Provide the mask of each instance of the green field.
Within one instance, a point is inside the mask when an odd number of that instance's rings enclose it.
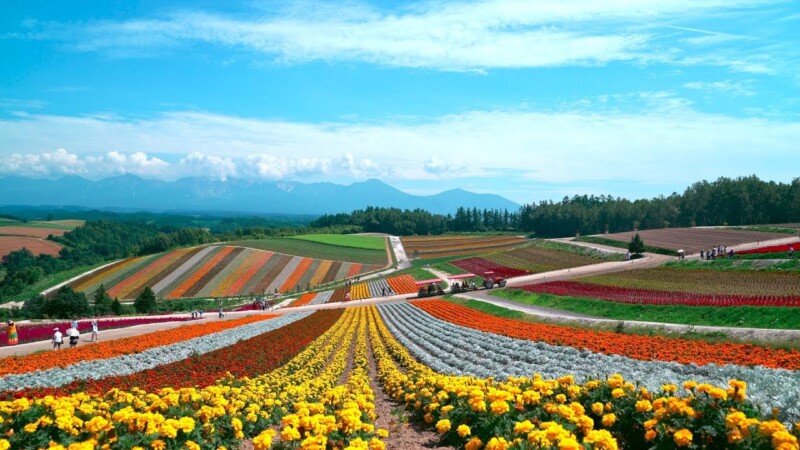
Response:
[[[733,307],[713,307],[670,305],[654,305],[626,304],[609,301],[557,296],[546,294],[538,294],[516,289],[493,290],[492,295],[523,304],[535,305],[610,319],[712,326],[788,329],[800,329],[800,308],[784,307],[753,307],[749,306]]]
[[[387,264],[387,254],[385,249],[382,245],[381,250],[338,246],[307,240],[289,238],[264,238],[266,239],[235,241],[224,244],[265,250],[292,255],[337,261],[354,262],[365,264],[375,264],[383,266]]]
[[[84,221],[74,220],[44,221],[32,221],[28,222],[16,221],[9,219],[0,219],[0,227],[8,226],[36,228],[50,228],[68,230],[72,230],[84,223]]]
[[[725,271],[740,271],[744,272],[753,271],[783,271],[796,272],[800,271],[800,258],[788,259],[789,258],[779,259],[774,255],[786,255],[786,253],[781,254],[762,254],[742,255],[741,260],[738,256],[733,259],[723,258],[710,261],[691,260],[671,262],[665,264],[666,267],[691,270],[703,269]]]
[[[83,266],[44,276],[33,285],[26,286],[24,290],[19,294],[0,300],[3,303],[13,301],[23,301],[38,294],[46,289],[77,276],[85,272],[109,263],[104,262],[90,266]]]
[[[383,237],[371,236],[332,234],[310,234],[306,235],[301,235],[293,236],[292,239],[297,239],[335,246],[364,249],[378,250],[385,251],[385,246],[386,238]]]

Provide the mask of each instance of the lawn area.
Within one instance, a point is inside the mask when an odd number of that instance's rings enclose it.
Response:
[[[386,238],[375,236],[349,235],[336,234],[310,234],[306,235],[301,235],[293,236],[292,239],[296,239],[320,243],[329,245],[354,248],[378,250],[384,250]]]
[[[779,254],[751,254],[738,256],[733,259],[723,258],[709,261],[691,260],[669,262],[664,266],[674,268],[692,270],[702,269],[726,271],[739,271],[743,272],[754,271],[779,271],[800,272],[800,258],[788,259],[788,256],[780,260]]]
[[[374,264],[385,266],[387,262],[387,254],[383,245],[378,249],[357,248],[326,244],[308,240],[289,238],[267,238],[265,239],[227,242],[226,245],[238,246],[271,251],[291,255],[328,260],[360,263],[365,264]]]
[[[4,219],[0,221],[0,227],[7,226],[25,227],[34,228],[50,228],[68,230],[72,230],[77,227],[83,225],[84,221],[78,220],[45,221],[35,221],[27,222],[13,221]]]
[[[109,263],[105,262],[90,266],[83,266],[45,276],[36,283],[26,287],[22,293],[10,297],[1,299],[3,303],[11,301],[21,301],[26,300],[31,297],[38,294],[44,290],[77,276],[85,272],[101,266]]]
[[[620,320],[629,320],[697,325],[784,329],[800,329],[800,308],[784,307],[710,307],[671,305],[648,305],[626,304],[609,301],[556,296],[545,294],[537,294],[515,289],[493,290],[492,295],[520,303],[546,307],[590,315],[596,317]]]

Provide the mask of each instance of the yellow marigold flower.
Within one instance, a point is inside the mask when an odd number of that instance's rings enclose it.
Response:
[[[372,438],[369,443],[369,450],[385,450],[385,444],[380,440],[376,438]]]
[[[38,422],[34,422],[28,424],[23,427],[23,431],[27,433],[35,433],[38,427]]]
[[[165,450],[166,448],[166,443],[162,440],[158,439],[153,441],[150,445],[152,450]]]
[[[465,446],[465,450],[480,450],[483,446],[483,442],[477,437],[473,437]]]
[[[496,400],[491,403],[490,407],[493,414],[498,415],[504,414],[510,410],[509,406],[507,402],[503,400]]]
[[[355,438],[357,439],[352,440],[346,448],[345,446],[345,450],[368,450],[368,443],[360,438]]]
[[[708,391],[708,395],[715,399],[723,399],[721,400],[727,399],[727,392],[723,389],[714,387]]]
[[[7,450],[10,448],[10,444],[8,440],[4,439],[0,439],[0,450]]]
[[[201,446],[193,441],[189,440],[185,443],[187,449],[190,450],[201,450]]]
[[[534,427],[534,425],[528,420],[526,420],[522,422],[517,422],[514,427],[514,433],[519,434],[528,434]]]
[[[673,384],[666,384],[661,386],[661,388],[663,392],[669,393],[673,393],[677,392],[677,386]]]
[[[657,420],[653,419],[652,419],[645,421],[643,425],[646,430],[650,430],[650,429],[654,428],[657,423]]]
[[[618,450],[618,444],[611,434],[611,433],[606,430],[591,430],[583,440],[584,443],[592,444],[595,450]]]
[[[601,402],[597,402],[592,405],[591,409],[593,413],[597,415],[601,415],[604,410],[604,406]]]
[[[484,450],[506,450],[510,444],[502,437],[493,437],[485,446]]]
[[[779,431],[784,431],[785,429],[783,424],[775,420],[766,421],[761,423],[759,429],[761,434],[767,437],[771,436],[775,433]]]
[[[679,430],[674,433],[673,437],[674,441],[678,447],[683,447],[687,446],[691,444],[693,439],[693,434],[689,430],[684,428]]]
[[[558,446],[559,450],[582,450],[583,447],[573,438],[565,438],[560,441]]]
[[[695,381],[690,381],[692,380],[684,382],[683,387],[686,390],[691,390],[695,389],[698,385],[699,384]]]
[[[730,444],[735,444],[742,440],[743,439],[743,435],[741,433],[739,429],[732,429],[727,435],[727,439]]]
[[[447,419],[442,419],[437,422],[435,428],[436,426],[437,431],[442,434],[448,432],[451,428],[451,422]]]
[[[624,390],[620,388],[617,388],[612,390],[612,395],[615,399],[618,398],[625,396],[625,392]]]
[[[285,441],[293,441],[298,440],[302,437],[299,432],[296,428],[292,427],[285,427],[281,432],[281,439]]]
[[[461,438],[465,438],[470,435],[471,435],[471,430],[469,426],[465,424],[462,424],[457,427],[457,433]]]
[[[602,422],[603,426],[608,427],[612,427],[616,421],[616,416],[614,413],[610,413],[605,415],[602,417]]]
[[[786,449],[798,449],[798,439],[787,431],[785,430],[775,432],[772,436],[772,440],[773,448],[781,450]]]
[[[652,409],[652,405],[650,401],[646,400],[639,400],[638,402],[637,400],[635,407],[638,412],[644,412],[651,411]]]
[[[558,403],[565,403],[566,401],[566,395],[562,394],[558,394],[555,398]]]
[[[275,430],[267,429],[254,438],[253,441],[255,450],[268,450],[272,445],[272,439],[276,434]]]
[[[388,438],[390,433],[389,432],[388,430],[381,428],[379,428],[376,433],[380,438]]]
[[[656,431],[652,429],[649,430],[645,432],[645,438],[647,441],[651,441],[654,440],[657,435]]]

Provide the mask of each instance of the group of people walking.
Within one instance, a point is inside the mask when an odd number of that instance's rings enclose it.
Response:
[[[60,349],[64,342],[66,333],[66,338],[69,342],[69,347],[76,347],[80,339],[79,325],[77,319],[73,319],[69,327],[62,333],[59,327],[54,327],[51,339],[54,351]],[[12,320],[8,320],[6,325],[8,326],[7,342],[9,346],[19,344],[19,332],[16,323]],[[97,320],[91,320],[91,338],[90,342],[95,342],[98,340],[99,326]]]
[[[732,248],[729,252],[726,245],[719,245],[708,249],[700,249],[700,260],[713,260],[719,257],[723,257],[727,256],[730,258],[734,258],[735,252]]]

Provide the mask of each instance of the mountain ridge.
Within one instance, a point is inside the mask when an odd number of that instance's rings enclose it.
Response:
[[[222,180],[200,177],[183,178],[173,181],[149,180],[134,175],[126,174],[94,181],[73,175],[52,179],[11,176],[0,178],[0,205],[63,206],[74,206],[103,209],[127,209],[147,211],[229,211],[233,213],[282,214],[322,214],[345,213],[370,206],[393,207],[404,209],[423,209],[440,214],[454,213],[457,208],[499,209],[518,210],[519,205],[499,195],[474,193],[458,188],[426,196],[409,194],[376,179],[370,179],[345,186],[329,182],[305,183],[294,181],[255,181],[236,178]]]

